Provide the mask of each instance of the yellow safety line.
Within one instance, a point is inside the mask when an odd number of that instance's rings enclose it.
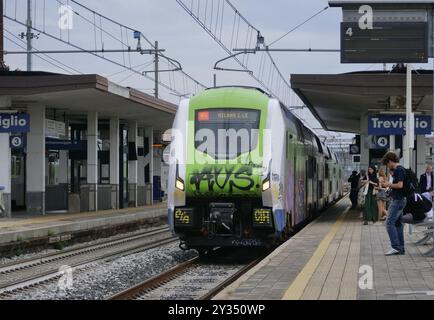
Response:
[[[286,292],[282,300],[300,300],[308,284],[314,273],[318,267],[321,261],[325,255],[332,241],[342,226],[346,216],[347,212],[344,212],[338,219],[321,242],[311,258],[293,282]]]

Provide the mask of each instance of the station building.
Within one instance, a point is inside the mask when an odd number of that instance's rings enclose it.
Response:
[[[177,106],[134,89],[117,85],[98,75],[66,75],[38,72],[0,72],[0,186],[4,187],[3,195],[6,209],[5,216],[21,213],[40,215],[49,212],[85,212],[151,205],[154,200],[161,200],[164,196],[164,186],[167,179],[163,158],[162,134],[172,125]]]

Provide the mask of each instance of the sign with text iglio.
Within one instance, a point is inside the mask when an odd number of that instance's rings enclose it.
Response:
[[[377,136],[382,135],[405,135],[406,125],[406,115],[378,115],[376,116],[369,116],[368,121],[368,134]],[[420,115],[415,115],[415,135],[427,135],[431,134],[432,120],[432,116]]]
[[[23,113],[0,113],[0,133],[25,133],[30,131],[30,118],[29,114]]]

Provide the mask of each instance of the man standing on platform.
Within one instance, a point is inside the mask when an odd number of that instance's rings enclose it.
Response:
[[[433,174],[433,169],[432,165],[427,165],[426,171],[420,178],[420,193],[422,194],[428,192],[432,192],[433,190],[433,183],[434,179]]]
[[[348,180],[349,183],[351,183],[351,187],[350,198],[352,205],[351,209],[353,210],[357,208],[358,200],[359,184],[360,180],[360,176],[357,171],[353,171],[352,174]]]
[[[381,161],[393,174],[393,183],[387,183],[383,185],[392,190],[391,197],[393,198],[389,208],[389,214],[386,223],[386,227],[390,240],[392,249],[385,253],[386,256],[397,255],[401,255],[405,254],[404,231],[404,227],[402,223],[402,215],[407,202],[406,196],[404,192],[404,184],[406,181],[406,171],[399,163],[400,159],[394,152],[388,152]]]

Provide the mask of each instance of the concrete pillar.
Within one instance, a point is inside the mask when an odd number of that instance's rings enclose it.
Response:
[[[416,164],[416,172],[418,177],[419,177],[424,173],[425,173],[427,162],[426,156],[427,152],[426,147],[426,140],[425,136],[417,136],[417,142],[416,140],[417,145]]]
[[[389,151],[394,152],[396,149],[396,137],[395,135],[391,135],[389,139],[390,141],[390,146]]]
[[[87,119],[87,176],[88,198],[88,211],[98,211],[98,112],[89,112]]]
[[[129,205],[129,207],[137,207],[137,197],[138,175],[138,160],[128,161],[129,166],[128,171]],[[136,146],[136,155],[137,153],[138,131],[138,126],[137,122],[129,122],[129,133],[128,138],[130,143],[134,143]]]
[[[28,107],[28,112],[30,116],[30,131],[27,136],[26,179],[26,205],[28,213],[45,215],[45,192],[46,186],[45,167],[46,163],[45,132],[45,106],[33,105]]]
[[[9,147],[9,141],[10,137],[9,133],[0,133],[0,150],[3,150],[0,153],[0,185],[6,189],[2,191],[3,195],[3,203],[5,211],[2,213],[0,209],[0,216],[11,217],[11,151]]]
[[[148,154],[145,155],[144,160],[144,164],[145,168],[148,164],[149,166],[150,175],[150,180],[147,186],[146,193],[146,204],[148,205],[152,205],[153,203],[153,186],[154,164],[154,160],[153,155],[154,153],[153,148],[154,136],[153,131],[153,127],[146,127],[145,130],[145,137],[149,139],[149,150]]]
[[[111,195],[111,205],[112,209],[119,209],[119,157],[120,148],[119,127],[119,118],[110,118],[110,173]]]
[[[370,153],[369,144],[369,136],[367,135],[361,135],[361,162],[360,164],[361,168],[359,169],[367,171],[370,164],[369,153]]]

